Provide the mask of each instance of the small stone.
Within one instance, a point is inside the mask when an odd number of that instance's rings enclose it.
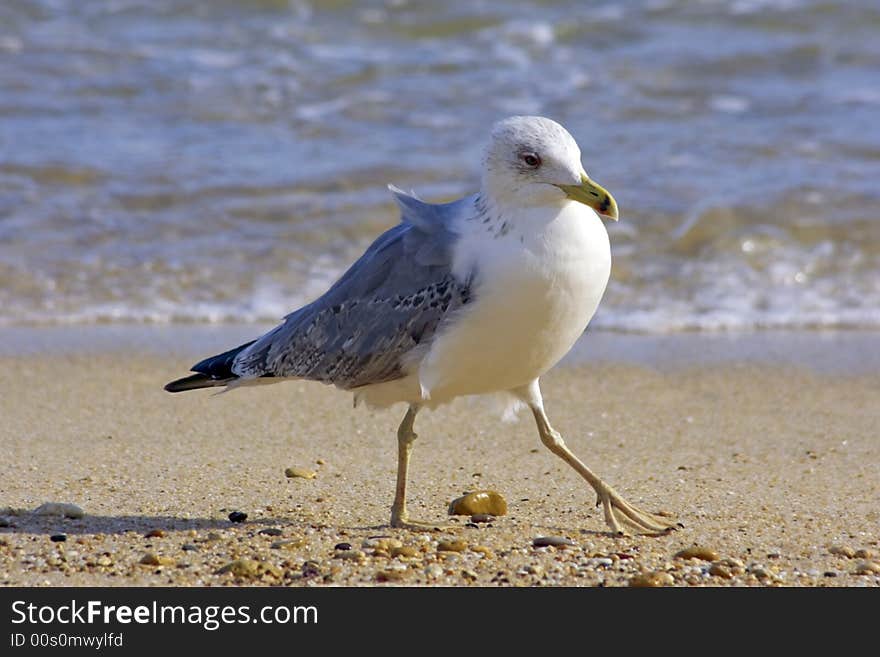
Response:
[[[399,581],[405,578],[407,572],[402,570],[386,569],[387,570],[378,571],[375,576],[376,580],[380,582],[386,582]]]
[[[63,542],[67,541],[67,535],[63,533],[57,533],[59,534],[54,534],[50,536],[50,541],[55,542]]]
[[[346,542],[341,542],[343,543],[339,543],[334,546],[334,550],[343,551],[351,550],[352,549],[352,545],[351,544]]]
[[[262,535],[271,536],[275,537],[283,535],[283,531],[279,528],[274,527],[265,528],[260,530],[258,534]]]
[[[442,576],[444,571],[442,567],[438,564],[431,564],[425,568],[424,572],[426,576],[432,579],[436,579]]]
[[[731,557],[729,557],[722,560],[721,563],[726,566],[730,568],[735,572],[743,572],[745,567],[744,562],[738,559]]]
[[[697,559],[711,562],[720,560],[720,556],[714,549],[698,546],[693,546],[688,548],[681,550],[674,555],[674,558],[683,559]]]
[[[868,560],[876,558],[876,553],[872,550],[864,548],[856,551],[854,555],[855,558],[864,559],[868,559]]]
[[[246,559],[238,559],[228,563],[217,570],[214,574],[232,573],[235,577],[258,578],[266,574],[280,578],[282,575],[282,571],[272,564]]]
[[[318,577],[322,575],[321,565],[314,561],[310,560],[303,563],[301,569],[301,573],[303,578],[307,578]]]
[[[96,565],[104,567],[111,566],[113,563],[112,559],[106,555],[101,555],[96,561]]]
[[[243,512],[238,511],[234,511],[229,513],[228,517],[231,522],[236,523],[242,523],[247,520],[248,514]]]
[[[484,514],[494,516],[501,516],[507,514],[507,503],[504,497],[498,492],[491,490],[482,490],[468,493],[461,497],[454,500],[450,503],[448,511],[449,515],[461,515],[472,516],[478,514]]]
[[[720,577],[724,579],[731,579],[733,575],[727,566],[720,562],[711,564],[709,571],[709,574],[713,576]]]
[[[495,557],[494,552],[487,546],[478,545],[470,547],[471,551],[484,555],[483,558],[487,559],[491,559]]]
[[[172,566],[176,564],[176,562],[173,558],[165,556],[159,556],[152,552],[148,552],[140,559],[139,563],[143,565],[156,566]]]
[[[75,519],[83,518],[85,514],[82,508],[74,504],[68,503],[58,503],[46,502],[32,512],[36,515],[47,515],[58,516]]]
[[[584,565],[588,567],[593,569],[601,567],[606,568],[611,567],[614,563],[613,559],[609,557],[593,557],[584,562]]]
[[[392,549],[390,553],[391,557],[406,558],[413,558],[417,557],[420,553],[416,548],[409,546],[401,546]]]
[[[468,547],[465,541],[458,539],[452,539],[450,540],[442,540],[438,542],[437,551],[440,552],[455,552],[459,553],[465,551]]]
[[[862,561],[857,564],[855,569],[854,574],[859,575],[875,575],[880,574],[880,563],[866,560],[867,561]]]
[[[489,523],[494,520],[495,516],[487,513],[480,513],[472,515],[470,519],[471,523]]]
[[[629,586],[641,588],[658,587],[670,586],[674,584],[674,578],[668,573],[660,571],[655,571],[638,575],[629,580]]]
[[[749,568],[749,573],[762,580],[766,579],[771,580],[775,579],[774,574],[766,568],[760,565],[756,565]]]
[[[539,576],[543,575],[544,571],[543,565],[535,564],[531,564],[525,567],[525,573]]]
[[[467,569],[461,570],[461,576],[466,579],[470,581],[474,581],[478,579],[478,575],[475,571]]]
[[[187,551],[198,551],[199,549],[197,545],[190,543],[186,543],[182,545],[182,550]]]
[[[10,523],[8,519],[1,517],[0,518],[0,528],[5,527],[9,527]]]
[[[837,556],[842,556],[848,558],[855,558],[855,550],[848,546],[832,546],[829,550],[830,553]]]
[[[296,467],[290,467],[285,470],[285,476],[288,478],[294,478],[313,479],[317,476],[316,472],[307,469]]]
[[[377,550],[388,551],[400,547],[404,544],[399,540],[391,537],[383,536],[381,537],[371,537],[364,540],[361,547]]]
[[[165,536],[164,530],[160,529],[153,529],[145,534],[145,538],[161,538]]]
[[[532,543],[533,547],[547,547],[551,546],[556,547],[569,547],[574,546],[577,544],[567,537],[553,536],[540,536],[533,539]]]
[[[341,551],[337,551],[334,555],[334,558],[342,560],[351,561],[356,561],[360,562],[365,560],[366,556],[364,552],[360,550],[345,550]]]

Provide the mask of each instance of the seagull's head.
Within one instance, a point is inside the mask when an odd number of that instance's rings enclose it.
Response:
[[[500,206],[516,207],[559,204],[575,201],[585,204],[601,215],[617,220],[618,213],[616,201],[607,191],[588,177],[581,162],[581,152],[574,138],[559,123],[543,117],[531,116],[514,116],[494,124],[483,158],[483,189]]]

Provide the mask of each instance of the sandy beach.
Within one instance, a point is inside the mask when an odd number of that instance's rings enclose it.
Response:
[[[662,359],[615,355],[564,363],[543,379],[548,413],[575,453],[633,503],[674,516],[684,527],[666,536],[609,536],[589,486],[540,444],[530,415],[504,424],[489,401],[465,400],[419,417],[410,481],[410,514],[452,526],[444,531],[416,533],[388,527],[396,464],[396,428],[403,410],[352,409],[350,394],[310,382],[291,382],[214,396],[208,391],[169,396],[161,387],[228,337],[205,333],[171,349],[161,339],[145,345],[99,342],[84,350],[73,330],[57,330],[40,349],[6,348],[0,356],[5,381],[0,399],[0,585],[53,585],[530,586],[539,585],[880,586],[880,374],[868,367],[827,368],[794,355],[782,362],[734,348],[723,358],[701,360],[699,354]],[[464,491],[497,490],[507,499],[509,513],[484,524],[446,515],[448,503]],[[31,513],[44,502],[76,503],[86,514],[79,520]],[[852,345],[829,359],[825,350],[841,343],[804,340],[830,362],[860,362]],[[569,546],[533,547],[535,537],[570,538]],[[289,466],[314,471],[314,479],[285,477]],[[234,523],[227,517],[233,510],[248,514],[246,522]],[[692,558],[675,557],[693,546]]]

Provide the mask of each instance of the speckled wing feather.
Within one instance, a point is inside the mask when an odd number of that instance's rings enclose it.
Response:
[[[452,274],[452,249],[459,236],[451,229],[451,220],[458,212],[473,212],[474,197],[442,205],[428,204],[391,187],[402,212],[402,222],[381,235],[338,281],[319,299],[287,316],[285,322],[242,351],[235,359],[231,370],[238,376],[248,378],[265,376],[306,378],[334,384],[345,389],[394,380],[403,376],[403,357],[411,350],[430,341],[441,324],[470,300],[470,277],[461,281]]]

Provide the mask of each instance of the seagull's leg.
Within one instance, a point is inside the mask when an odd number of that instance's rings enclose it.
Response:
[[[417,530],[431,530],[440,529],[441,525],[409,520],[406,505],[406,490],[408,466],[413,443],[417,436],[414,430],[414,422],[419,409],[418,405],[412,404],[409,408],[398,429],[398,463],[396,488],[394,501],[392,506],[391,525],[393,527]]]
[[[643,531],[658,533],[674,529],[678,525],[673,521],[667,520],[641,510],[627,502],[622,496],[598,477],[568,449],[561,435],[551,426],[544,409],[537,379],[527,386],[514,392],[532,409],[542,442],[549,450],[561,458],[578,472],[593,488],[597,494],[597,506],[603,505],[605,521],[614,533],[622,535],[621,522]]]

